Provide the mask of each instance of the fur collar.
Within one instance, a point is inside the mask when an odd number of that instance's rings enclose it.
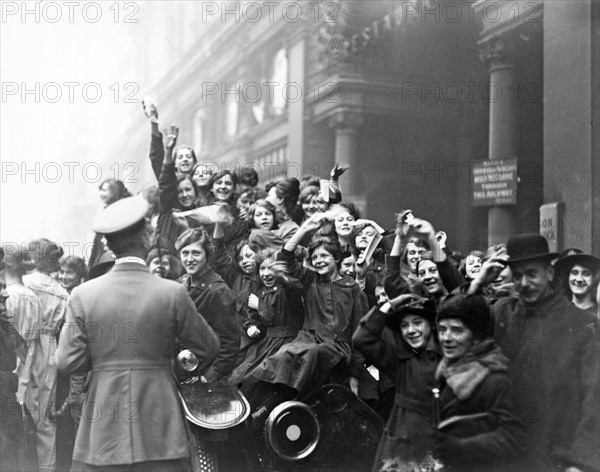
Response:
[[[468,399],[483,380],[492,372],[506,372],[508,368],[508,360],[504,355],[493,339],[489,338],[476,345],[466,354],[460,359],[453,363],[449,363],[447,359],[443,358],[437,368],[436,375],[437,380],[445,379],[445,381],[459,400],[463,401]]]

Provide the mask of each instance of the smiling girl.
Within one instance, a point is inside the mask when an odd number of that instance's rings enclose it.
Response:
[[[302,218],[301,219],[302,222],[316,213],[320,211],[318,204],[319,192],[319,187],[311,185],[309,185],[302,190],[299,196],[298,201],[301,211]]]
[[[435,306],[432,301],[408,294],[400,296],[384,304],[379,308],[373,308],[361,323],[353,337],[353,345],[364,353],[367,360],[373,364],[384,374],[393,379],[396,386],[396,395],[393,408],[379,446],[373,471],[387,470],[386,464],[408,462],[412,461],[419,462],[433,449],[433,436],[430,432],[432,420],[431,390],[436,384],[434,377],[436,368],[442,356],[435,337]],[[393,336],[387,331],[386,326],[392,329]]]
[[[341,202],[338,207],[341,211],[334,220],[334,232],[342,248],[343,249],[349,252],[354,252],[354,223],[360,216],[354,204]]]
[[[208,184],[210,190],[210,194],[208,198],[208,204],[219,203],[226,203],[235,207],[235,200],[234,196],[237,184],[237,176],[232,172],[228,170],[222,170],[212,175]]]
[[[220,350],[218,356],[205,375],[207,382],[216,381],[227,378],[234,368],[240,344],[239,330],[235,310],[235,295],[231,289],[213,269],[215,246],[212,240],[203,228],[185,230],[174,244],[186,272],[178,281],[184,285],[195,304],[197,311],[203,316],[219,338],[220,344]]]
[[[564,252],[554,265],[558,279],[560,280],[565,294],[570,300],[574,304],[579,308],[590,312],[591,314],[596,315],[597,307],[594,297],[595,296],[593,279],[600,273],[600,259],[576,249],[571,249]]]
[[[458,269],[460,273],[464,276],[465,280],[470,281],[474,279],[480,271],[482,266],[484,254],[480,251],[471,251],[467,257],[461,261]]]
[[[355,394],[358,390],[358,377],[364,363],[361,353],[351,349],[351,337],[361,318],[367,311],[366,298],[359,286],[351,277],[340,275],[338,268],[343,256],[338,240],[320,239],[313,242],[308,249],[308,262],[310,269],[302,266],[294,257],[294,250],[307,233],[316,231],[321,225],[317,214],[305,221],[298,231],[285,245],[277,259],[287,263],[290,276],[298,279],[302,285],[305,304],[305,315],[303,327],[294,341],[282,347],[278,353],[266,359],[255,371],[254,377],[262,382],[262,387],[257,388],[256,397],[263,402],[255,413],[257,418],[262,417],[277,404],[297,395],[302,395],[323,385],[337,366],[349,366],[352,379],[351,385]],[[276,392],[267,402],[263,401],[267,392]]]
[[[195,208],[198,191],[195,183],[188,174],[177,175],[173,155],[173,150],[176,144],[179,131],[177,127],[172,126],[169,133],[165,138],[165,149],[164,160],[159,180],[159,203],[160,211],[153,243],[154,248],[160,246],[168,252],[174,253],[174,242],[184,229],[175,222],[172,215],[173,211],[183,211]]]
[[[197,206],[202,206],[207,204],[210,193],[209,183],[211,178],[213,174],[212,170],[205,164],[201,162],[195,165],[192,169],[190,174],[198,190],[197,201],[196,200]]]
[[[275,261],[277,252],[274,248],[262,251],[257,255],[256,262],[258,267],[261,285],[257,295],[249,297],[248,304],[252,310],[248,320],[244,324],[244,331],[248,337],[257,341],[249,347],[243,361],[233,372],[229,382],[236,384],[241,384],[245,392],[249,393],[256,381],[252,376],[255,370],[264,360],[277,352],[284,345],[291,342],[296,336],[303,323],[304,313],[304,307],[302,299],[302,286],[298,280],[288,277],[285,263]]]
[[[251,246],[260,249],[266,249],[270,247],[282,248],[285,242],[278,234],[278,224],[276,218],[276,209],[270,202],[264,199],[259,199],[251,206],[246,217],[246,224],[250,230],[250,234],[248,239]]]
[[[275,207],[278,226],[276,233],[283,241],[288,241],[298,230],[298,225],[292,219],[292,215],[296,206],[300,192],[299,187],[299,181],[295,178],[288,178],[281,181],[269,189],[266,200]]]

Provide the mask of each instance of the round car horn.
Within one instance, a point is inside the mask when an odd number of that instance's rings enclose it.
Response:
[[[180,367],[184,370],[188,372],[192,372],[197,368],[199,364],[199,360],[195,354],[189,349],[184,349],[178,354],[177,358],[177,362]]]
[[[270,414],[265,424],[265,437],[268,447],[280,458],[287,461],[297,461],[306,458],[315,450],[320,438],[320,427],[315,414],[312,409],[302,402],[294,401],[287,401],[277,406]]]

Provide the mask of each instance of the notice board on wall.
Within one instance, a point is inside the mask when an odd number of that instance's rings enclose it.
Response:
[[[494,206],[515,204],[517,197],[517,159],[510,160],[491,160],[479,162],[473,165],[472,186],[472,204],[475,206]]]

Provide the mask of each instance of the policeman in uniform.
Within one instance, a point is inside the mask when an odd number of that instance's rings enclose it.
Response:
[[[180,471],[189,453],[185,421],[179,403],[176,386],[171,373],[173,348],[176,338],[198,356],[200,373],[206,371],[219,352],[219,340],[199,313],[184,287],[178,283],[153,276],[145,265],[145,259],[150,248],[150,239],[145,218],[149,208],[146,201],[138,197],[129,197],[110,205],[94,220],[93,231],[105,235],[109,247],[116,256],[115,265],[109,272],[74,289],[69,300],[65,324],[62,330],[56,355],[58,370],[67,375],[89,372],[86,398],[74,448],[72,471]]]

